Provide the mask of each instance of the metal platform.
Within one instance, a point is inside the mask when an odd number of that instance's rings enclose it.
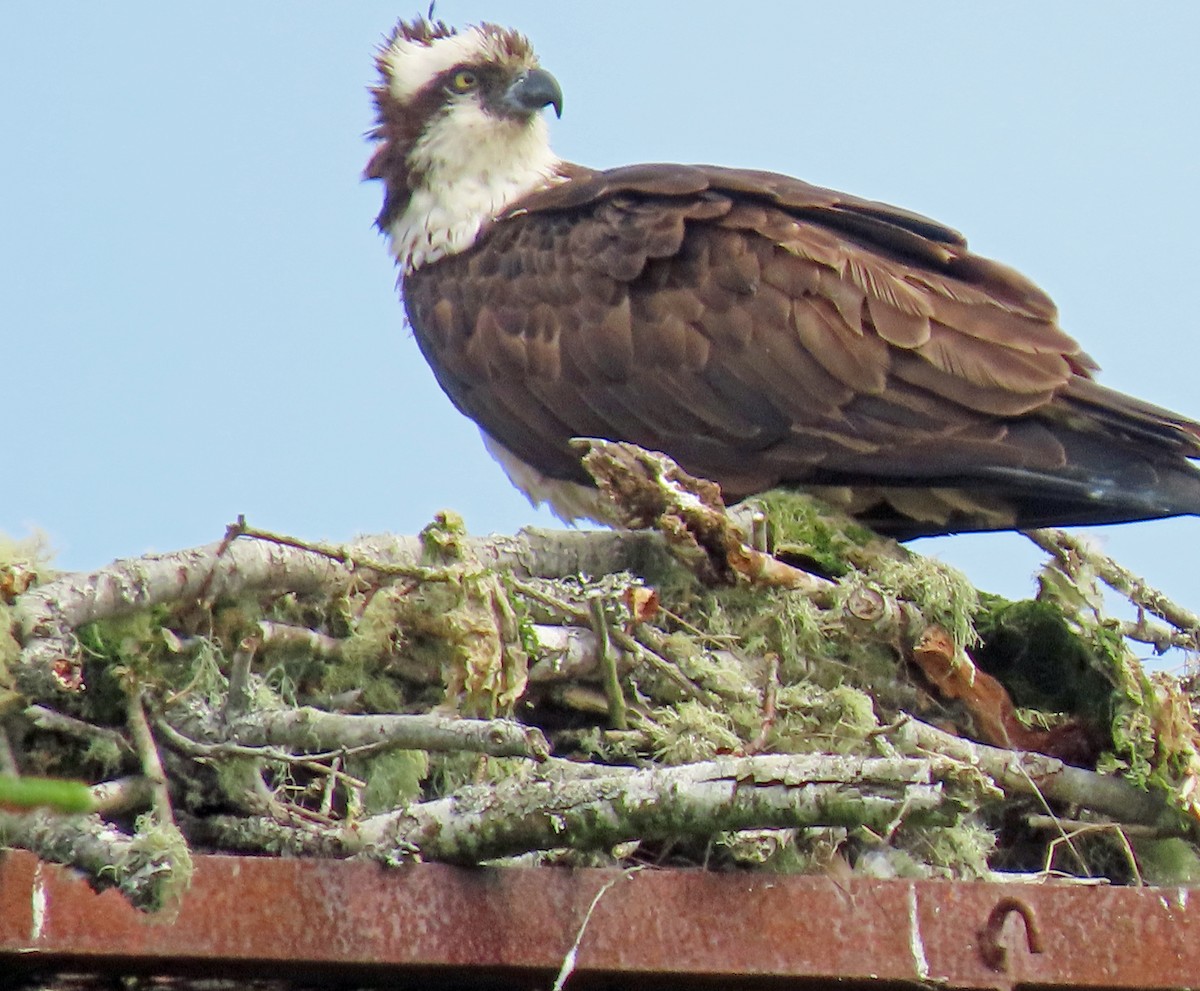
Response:
[[[470,987],[549,987],[578,940],[569,987],[804,987],[838,981],[840,987],[935,985],[944,988],[1006,988],[1016,986],[1148,988],[1200,985],[1200,910],[1187,889],[1131,888],[824,878],[670,870],[467,869],[427,864],[388,869],[367,863],[212,856],[198,857],[194,882],[174,916],[140,914],[112,890],[98,895],[71,872],[16,852],[0,854],[0,975],[47,972],[262,977],[309,982]]]

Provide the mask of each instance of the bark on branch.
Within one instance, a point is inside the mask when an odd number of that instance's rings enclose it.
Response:
[[[980,744],[948,733],[915,719],[909,722],[915,743],[923,751],[938,754],[979,769],[1007,793],[1039,796],[1046,800],[1087,808],[1120,822],[1153,825],[1182,836],[1187,829],[1179,813],[1171,809],[1163,796],[1144,791],[1121,779],[1072,766],[1044,754],[1012,750]]]
[[[223,726],[215,719],[204,719],[197,710],[176,720],[175,728],[202,743],[230,742],[249,747],[282,747],[302,754],[372,747],[434,751],[465,751],[505,757],[526,757],[540,762],[549,756],[549,746],[540,730],[511,720],[480,720],[430,714],[392,714],[370,715],[332,713],[307,706],[289,709],[261,710],[243,715]]]
[[[624,770],[595,778],[561,780],[505,780],[492,787],[471,787],[450,797],[364,820],[356,829],[364,853],[391,863],[420,858],[467,863],[558,847],[601,850],[632,839],[654,840],[685,836],[707,836],[726,830],[823,826],[865,827],[884,835],[908,814],[943,815],[948,824],[954,817],[929,761],[804,755],[742,758],[650,770]]]

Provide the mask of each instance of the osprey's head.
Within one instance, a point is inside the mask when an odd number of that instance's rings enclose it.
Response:
[[[521,196],[555,180],[560,163],[549,147],[547,129],[541,110],[550,105],[561,116],[562,92],[555,78],[540,67],[528,40],[517,32],[484,23],[458,32],[442,23],[423,20],[400,23],[376,56],[382,81],[373,89],[379,121],[371,136],[380,143],[364,174],[385,182],[385,199],[376,223],[392,240],[394,253],[406,272],[471,245],[482,226]]]

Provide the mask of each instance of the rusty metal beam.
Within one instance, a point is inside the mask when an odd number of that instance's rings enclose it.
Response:
[[[1020,984],[1141,989],[1200,984],[1200,910],[1186,889],[1091,887],[796,877],[669,870],[462,869],[438,865],[414,865],[388,870],[369,863],[199,856],[194,882],[173,920],[139,914],[113,890],[97,895],[73,873],[15,852],[0,854],[0,974],[36,967],[115,973],[264,974],[300,978],[323,974],[392,980],[444,978],[462,984],[548,986],[577,938],[592,901],[606,887],[582,933],[571,987],[595,985],[610,979],[683,985],[708,977],[727,987],[840,980],[843,987],[883,982],[927,982],[950,988],[1005,988]]]

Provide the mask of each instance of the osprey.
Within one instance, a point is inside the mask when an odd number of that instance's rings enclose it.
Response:
[[[517,486],[567,520],[604,515],[569,440],[580,435],[620,440],[667,453],[690,473],[718,482],[730,503],[779,485],[805,488],[843,505],[866,524],[900,538],[968,530],[1121,522],[1200,512],[1200,424],[1095,383],[1096,365],[1057,324],[1054,303],[1035,285],[1011,269],[971,253],[959,233],[923,216],[772,173],[708,166],[649,164],[599,171],[562,161],[550,149],[543,109],[562,110],[562,92],[522,34],[487,23],[460,31],[423,19],[400,24],[378,53],[377,146],[365,175],[384,181],[385,196],[378,222],[398,263],[405,308],[419,346],[452,402],[479,425],[487,444]]]

